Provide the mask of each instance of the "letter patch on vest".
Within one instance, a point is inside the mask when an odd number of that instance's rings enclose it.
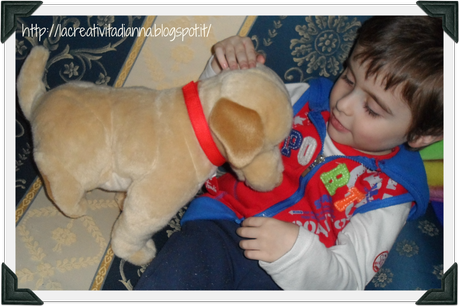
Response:
[[[296,150],[300,148],[303,141],[303,137],[300,132],[296,131],[297,130],[292,130],[289,136],[287,137],[281,150],[281,153],[285,156],[289,158],[291,154],[291,150]]]
[[[349,191],[349,192],[343,200],[336,201],[334,205],[336,209],[342,212],[343,211],[351,204],[355,201],[359,202],[363,200],[365,198],[365,194],[361,193],[356,187],[352,187]]]
[[[346,185],[350,178],[350,174],[346,165],[343,163],[344,164],[339,164],[337,167],[330,171],[321,174],[320,177],[330,195],[333,196],[336,192],[337,189],[345,185]]]
[[[309,136],[305,138],[304,139],[298,154],[298,163],[304,166],[308,164],[311,160],[317,147],[317,141],[312,137]]]

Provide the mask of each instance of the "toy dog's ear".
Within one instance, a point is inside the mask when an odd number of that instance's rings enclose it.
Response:
[[[255,111],[240,105],[226,98],[221,98],[216,104],[209,117],[209,126],[214,134],[222,144],[226,153],[227,160],[236,168],[241,168],[249,164],[262,148],[263,144],[263,125],[260,115]]]

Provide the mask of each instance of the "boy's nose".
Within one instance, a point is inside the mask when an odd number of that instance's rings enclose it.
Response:
[[[356,97],[352,93],[348,93],[350,94],[344,96],[340,99],[337,102],[335,108],[341,113],[343,113],[348,116],[352,114],[353,101],[354,101]]]

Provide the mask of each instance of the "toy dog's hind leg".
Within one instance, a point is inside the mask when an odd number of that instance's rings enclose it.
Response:
[[[120,210],[121,211],[123,211],[124,202],[127,195],[126,192],[117,192],[114,198],[116,203],[117,203]]]

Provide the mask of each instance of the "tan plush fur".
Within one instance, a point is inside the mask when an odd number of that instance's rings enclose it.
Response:
[[[156,250],[151,236],[159,230],[194,196],[205,181],[215,173],[216,167],[210,163],[200,146],[192,128],[180,87],[161,91],[140,87],[116,89],[84,82],[71,82],[46,92],[42,79],[49,54],[44,47],[34,47],[25,63],[18,78],[18,95],[22,111],[32,125],[34,144],[34,157],[44,182],[49,197],[65,215],[74,218],[84,215],[87,203],[84,193],[96,188],[112,191],[127,191],[123,211],[112,230],[112,248],[116,255],[138,265],[146,264],[155,256]],[[292,122],[292,111],[287,92],[282,82],[270,69],[262,65],[253,69],[241,71],[224,72],[213,78],[199,82],[199,95],[216,144],[239,178],[256,190],[265,191],[272,189],[281,183],[283,167],[278,146],[289,133]]]

